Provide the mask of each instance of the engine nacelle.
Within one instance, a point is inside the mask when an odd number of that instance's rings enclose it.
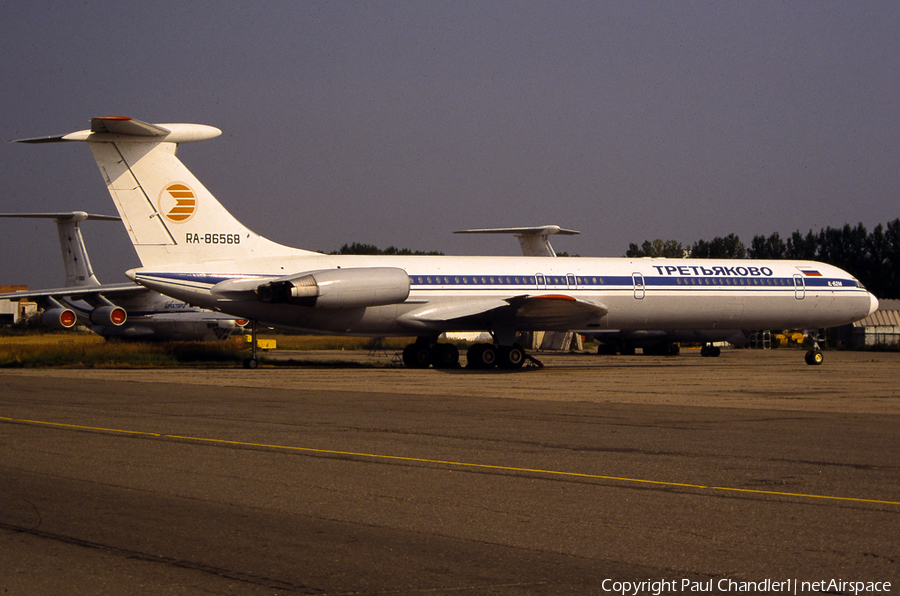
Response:
[[[127,321],[127,313],[123,308],[116,306],[102,306],[92,310],[90,314],[90,322],[96,325],[109,326],[121,326]]]
[[[52,308],[44,311],[41,315],[41,323],[45,326],[54,329],[69,329],[75,326],[77,322],[77,315],[73,310],[65,308]]]
[[[324,308],[357,308],[401,303],[406,300],[410,292],[410,283],[408,274],[403,269],[387,267],[369,268],[334,269],[313,272],[293,279],[267,283],[257,287],[257,293],[260,301],[270,303],[285,303]]]

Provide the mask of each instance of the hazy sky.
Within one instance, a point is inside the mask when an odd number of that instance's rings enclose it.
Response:
[[[0,127],[4,141],[87,129],[92,116],[125,115],[148,121],[204,123],[224,130],[217,140],[180,147],[179,157],[239,220],[276,242],[327,252],[351,241],[457,254],[520,254],[515,238],[451,234],[461,228],[554,224],[582,230],[582,236],[556,238],[556,249],[586,256],[623,256],[630,242],[659,238],[691,243],[736,232],[747,245],[754,235],[862,223],[869,228],[900,217],[900,2],[633,1],[259,2],[55,2],[0,0]],[[1,143],[0,148],[0,212],[77,210],[116,213],[86,144],[28,145]],[[0,283],[27,283],[33,288],[60,286],[64,278],[55,227],[50,221],[0,220]],[[87,222],[82,225],[100,281],[119,282],[138,262],[120,223]]]

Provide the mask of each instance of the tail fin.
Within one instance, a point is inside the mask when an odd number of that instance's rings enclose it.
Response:
[[[119,217],[103,215],[94,215],[79,211],[74,212],[46,213],[0,214],[0,217],[17,218],[32,218],[53,219],[57,224],[61,250],[66,274],[65,287],[77,287],[96,286],[101,285],[92,269],[79,224],[83,220],[121,221]]]
[[[509,228],[468,229],[453,232],[457,234],[514,234],[519,240],[524,256],[543,256],[556,257],[557,255],[549,240],[549,236],[554,234],[569,235],[579,235],[579,231],[562,228],[556,225],[546,225],[544,226]]]
[[[220,130],[210,126],[191,124],[151,124],[124,117],[108,117],[91,119],[91,129],[61,136],[22,140],[27,143],[82,141],[88,143],[143,266],[152,266],[257,257],[268,257],[313,253],[279,245],[251,231],[233,217],[199,181],[175,155],[178,144],[212,139],[220,135]]]

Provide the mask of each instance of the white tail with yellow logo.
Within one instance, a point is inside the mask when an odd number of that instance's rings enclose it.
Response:
[[[25,140],[31,143],[70,141],[87,142],[143,265],[147,266],[307,254],[315,254],[272,242],[250,230],[231,215],[176,156],[177,144],[212,139],[222,134],[219,129],[210,126],[191,124],[151,124],[123,117],[108,117],[91,119],[91,129],[60,136]]]

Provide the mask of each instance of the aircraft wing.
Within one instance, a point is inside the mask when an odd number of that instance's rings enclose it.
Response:
[[[464,327],[471,323],[473,327],[511,326],[524,330],[562,330],[594,328],[599,326],[601,318],[608,313],[608,309],[603,305],[577,299],[570,296],[553,294],[549,295],[522,295],[509,298],[482,298],[427,305],[402,317],[400,322],[412,328],[422,329],[452,327]]]
[[[597,304],[565,295],[540,295],[538,296],[521,296],[507,300],[511,307],[515,309],[514,319],[518,325],[543,329],[550,329],[563,328],[567,330],[580,327],[579,323],[584,323],[588,327],[594,327],[599,326],[599,320],[608,313],[608,309],[603,305]]]
[[[91,286],[75,286],[44,290],[24,291],[0,294],[0,300],[15,300],[24,299],[38,300],[42,298],[67,297],[78,299],[90,298],[101,294],[106,297],[122,297],[139,295],[150,291],[146,288],[135,283],[125,283],[121,284],[107,284]]]

